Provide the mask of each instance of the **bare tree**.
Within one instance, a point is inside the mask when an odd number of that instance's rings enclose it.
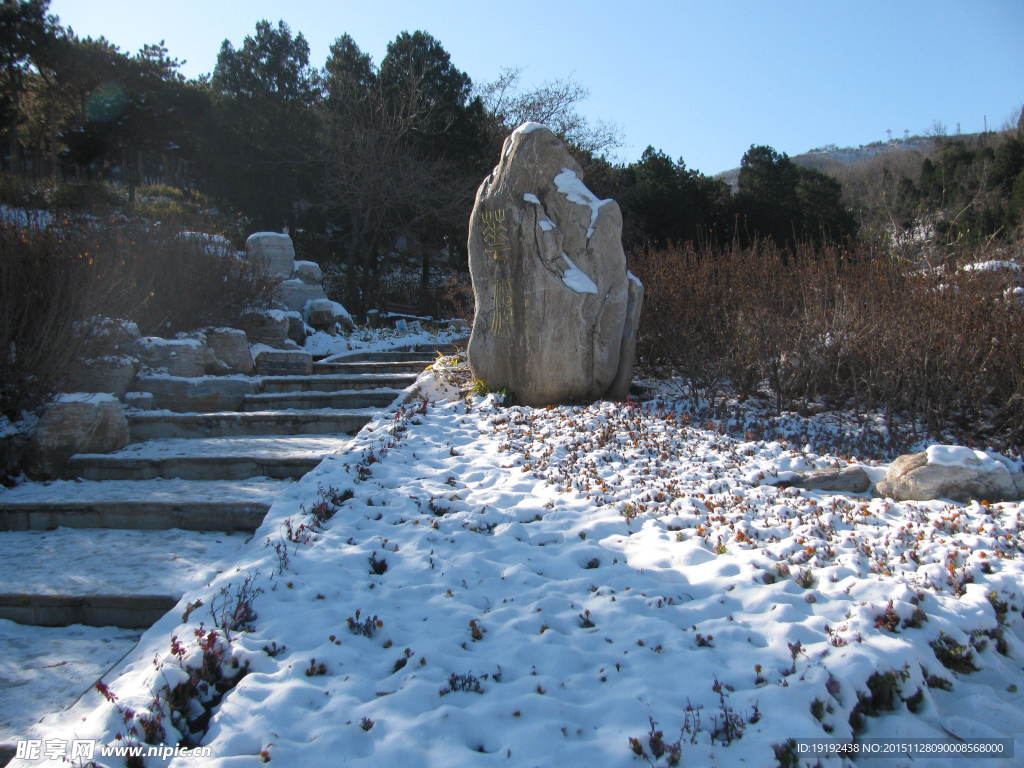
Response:
[[[499,74],[498,78],[477,88],[477,94],[502,135],[528,120],[545,125],[575,147],[593,155],[605,155],[621,145],[621,130],[615,124],[605,121],[590,122],[578,112],[578,107],[589,95],[589,90],[570,78],[547,81],[529,91],[521,91],[521,69],[506,68]]]
[[[383,85],[377,76],[346,77],[337,72],[329,86],[331,95],[328,104],[329,153],[326,159],[325,183],[328,200],[343,222],[348,280],[346,300],[356,312],[363,312],[381,266],[381,256],[390,251],[400,236],[443,231],[452,221],[463,219],[472,201],[473,184],[449,156],[424,152],[422,142],[425,129],[444,132],[448,118],[429,95],[427,68],[406,72],[399,84]],[[429,261],[424,262],[423,274],[429,273]],[[425,248],[420,255],[429,259]]]

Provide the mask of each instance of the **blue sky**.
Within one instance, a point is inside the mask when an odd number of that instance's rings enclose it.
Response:
[[[953,133],[958,123],[964,133],[1002,126],[1024,102],[1024,0],[754,1],[635,0],[632,4],[599,0],[519,0],[512,2],[453,0],[165,0],[52,0],[50,9],[82,36],[103,36],[129,53],[162,38],[174,56],[188,60],[183,70],[188,77],[212,71],[221,42],[227,37],[237,46],[260,19],[283,20],[310,43],[312,64],[322,67],[331,41],[346,32],[379,63],[389,41],[402,31],[424,29],[442,42],[455,64],[479,83],[494,79],[504,67],[522,67],[525,84],[538,84],[547,79],[571,77],[591,91],[582,113],[618,124],[625,142],[616,159],[632,162],[650,144],[708,175],[734,167],[750,144],[766,144],[793,155],[827,143],[854,146],[895,136],[928,132],[939,121]]]

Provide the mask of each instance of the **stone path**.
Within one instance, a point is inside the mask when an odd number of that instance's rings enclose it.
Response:
[[[7,555],[0,565],[0,648],[24,636],[24,626],[67,627],[66,634],[79,637],[91,627],[135,628],[136,632],[118,632],[127,653],[139,634],[179,601],[184,593],[215,575],[217,564],[230,563],[282,489],[317,465],[324,456],[341,450],[352,435],[386,407],[433,361],[435,350],[420,347],[415,351],[368,353],[352,359],[337,355],[314,364],[313,375],[253,377],[242,382],[247,392],[234,410],[209,412],[137,411],[129,415],[132,444],[112,454],[76,454],[69,463],[68,479],[49,483],[28,483],[0,494],[0,545]],[[46,666],[86,669],[78,691],[87,690],[95,680],[95,667],[73,658]],[[12,665],[0,664],[0,690],[18,696]],[[14,741],[21,729],[0,720],[0,766],[4,743]],[[193,382],[179,380],[170,384],[191,387]],[[40,635],[52,635],[60,630],[40,630]],[[77,648],[88,653],[88,643],[78,643]]]

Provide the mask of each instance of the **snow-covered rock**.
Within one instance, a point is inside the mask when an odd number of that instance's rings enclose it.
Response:
[[[304,260],[295,261],[293,277],[301,280],[306,283],[317,285],[321,284],[323,280],[323,274],[320,266],[316,262]]]
[[[879,494],[899,501],[947,498],[961,502],[974,499],[997,502],[1024,498],[1024,476],[1016,463],[1000,454],[952,445],[932,445],[926,451],[900,456],[891,465],[884,480],[877,484]]]
[[[312,284],[297,278],[281,281],[275,293],[275,298],[287,309],[293,311],[302,311],[309,301],[317,299],[327,299],[326,293],[320,283]]]
[[[59,475],[67,459],[77,452],[106,453],[120,449],[128,443],[129,435],[128,425],[121,403],[111,394],[74,393],[61,395],[45,410],[31,442],[30,469],[32,474],[44,477],[54,477]]]
[[[326,299],[314,299],[307,302],[304,309],[305,320],[311,327],[317,330],[332,329],[336,323],[340,323],[349,329],[353,328],[354,324],[350,314],[340,303]]]
[[[265,344],[271,346],[281,346],[288,336],[289,326],[288,314],[280,310],[267,310],[245,312],[239,319],[239,325],[246,333],[250,342],[254,344]]]
[[[139,367],[139,361],[134,357],[123,355],[111,355],[82,361],[71,376],[71,387],[77,391],[109,393],[120,396],[130,389]]]
[[[296,349],[292,350],[277,349],[255,344],[252,349],[256,367],[256,373],[261,376],[310,375],[312,371],[312,353]]]
[[[257,232],[249,236],[246,241],[246,250],[250,259],[264,268],[270,276],[287,279],[291,277],[294,268],[295,256],[294,248],[290,235],[270,232]]]
[[[183,338],[171,339],[149,336],[138,339],[136,343],[137,354],[143,363],[150,368],[166,370],[169,375],[187,377],[202,376],[205,372],[210,353],[204,341],[198,338]]]
[[[249,347],[249,341],[245,331],[232,328],[206,328],[204,334],[207,344],[213,354],[224,366],[228,373],[248,374],[253,370],[254,364]]]

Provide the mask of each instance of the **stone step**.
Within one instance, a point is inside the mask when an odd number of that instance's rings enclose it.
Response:
[[[21,623],[55,626],[77,623],[131,627],[147,626],[176,604],[182,595],[206,585],[220,573],[232,570],[249,536],[241,533],[199,532],[172,529],[159,531],[93,530],[60,528],[50,531],[17,531],[3,533],[5,557],[0,562],[0,617]]]
[[[253,531],[258,527],[275,497],[290,484],[286,481],[260,480],[254,479],[238,482],[215,482],[157,479],[146,481],[122,481],[117,483],[84,481],[57,481],[49,483],[26,483],[0,494],[0,531],[48,530],[56,527],[79,528],[115,528],[141,530],[179,529],[205,531]]]
[[[328,392],[333,391],[350,391],[381,388],[402,389],[412,384],[417,377],[413,374],[370,374],[297,376],[285,377],[263,377],[259,393],[280,393],[306,391]]]
[[[331,392],[319,391],[272,393],[265,393],[245,396],[242,409],[247,412],[258,412],[270,410],[302,409],[300,410],[384,408],[390,405],[401,394],[401,390],[389,389],[380,390],[344,391]]]
[[[429,365],[433,364],[434,359],[424,359],[400,361],[343,362],[327,360],[313,364],[313,374],[335,374],[339,375],[354,374],[377,374],[420,373]]]
[[[342,449],[348,441],[348,435],[329,435],[263,436],[239,438],[224,437],[159,439],[133,444],[111,454],[76,454],[67,461],[68,476],[92,480],[146,480],[160,477],[193,480],[236,480],[252,477],[265,477],[277,479],[299,478],[318,464],[324,456]]]
[[[329,357],[320,362],[418,362],[425,359],[432,363],[436,354],[433,348],[424,348],[416,350],[398,350],[341,354]]]
[[[148,628],[177,604],[179,597],[164,595],[42,595],[11,593],[0,593],[0,617],[20,624],[53,627],[81,624],[89,626],[113,626],[129,628]]]
[[[351,410],[285,411],[263,410],[256,412],[174,413],[162,412],[136,412],[128,415],[131,441],[142,441],[171,438],[235,437],[271,435],[286,435],[353,434],[369,422],[373,414],[364,410]]]

